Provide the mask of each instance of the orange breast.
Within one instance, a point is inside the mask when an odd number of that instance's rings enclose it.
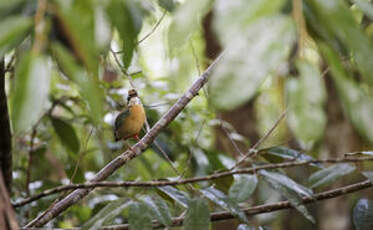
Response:
[[[130,114],[125,120],[123,124],[119,129],[119,133],[121,137],[128,138],[134,135],[139,133],[141,130],[145,121],[145,113],[143,107],[140,105],[133,105],[130,109]]]

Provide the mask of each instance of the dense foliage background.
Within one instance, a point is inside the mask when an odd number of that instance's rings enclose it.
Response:
[[[107,181],[161,181],[203,176],[233,169],[255,167],[251,173],[232,175],[179,186],[121,187],[96,188],[85,198],[49,222],[49,227],[95,229],[108,225],[134,229],[152,229],[152,219],[166,226],[184,225],[184,229],[355,229],[373,229],[373,194],[370,188],[345,196],[305,206],[303,200],[316,197],[318,193],[368,180],[373,181],[372,163],[373,129],[373,8],[371,0],[233,0],[187,0],[183,1],[165,0],[104,0],[2,0],[0,4],[0,99],[1,111],[0,162],[5,184],[8,188],[19,226],[26,225],[68,192],[57,193],[26,203],[23,199],[57,186],[84,183],[125,150],[123,143],[113,141],[113,122],[118,112],[124,108],[128,89],[136,88],[145,107],[149,125],[153,126],[218,56],[223,53],[213,70],[207,84],[167,128],[163,129],[146,151],[126,164],[109,177]],[[258,205],[275,203],[287,199],[295,210],[270,212],[260,215],[245,215],[245,209]],[[224,211],[233,217],[210,219],[209,215]],[[286,167],[277,163],[308,161],[297,167]],[[171,217],[180,217],[184,222],[172,221]],[[273,169],[254,170],[263,166]],[[312,159],[331,159],[318,162]]]

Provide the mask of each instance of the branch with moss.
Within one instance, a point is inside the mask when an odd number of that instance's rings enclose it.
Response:
[[[122,166],[145,151],[150,144],[154,141],[156,137],[161,131],[165,127],[176,118],[176,117],[197,94],[206,82],[211,74],[213,68],[223,55],[221,54],[207,69],[192,85],[184,94],[169,110],[166,114],[164,114],[161,118],[139,142],[132,147],[134,151],[127,151],[121,154],[110,162],[95,175],[93,179],[88,182],[90,183],[98,182],[104,180]],[[71,206],[79,201],[89,194],[89,192],[93,190],[93,188],[85,188],[83,189],[78,189],[74,191],[45,212],[40,215],[25,226],[26,227],[35,227],[42,226]]]
[[[182,185],[192,183],[196,183],[204,181],[209,181],[237,174],[247,174],[254,173],[259,170],[263,170],[285,168],[308,165],[321,163],[322,164],[334,164],[352,162],[358,162],[373,161],[373,157],[362,157],[356,158],[329,159],[321,160],[295,161],[273,164],[260,165],[260,166],[243,169],[232,171],[227,171],[216,173],[210,175],[177,180],[171,181],[104,181],[92,183],[64,185],[49,189],[14,203],[13,204],[14,207],[20,207],[37,200],[42,198],[48,196],[65,191],[84,188],[102,188],[104,187],[109,188],[124,187],[122,188],[132,187],[153,188],[158,187],[169,186]]]
[[[361,182],[337,188],[314,194],[314,197],[307,197],[303,198],[303,204],[309,204],[314,203],[318,201],[336,198],[347,194],[352,193],[366,189],[371,188],[373,185],[369,180],[366,180]],[[241,210],[248,216],[252,216],[260,214],[272,212],[280,210],[291,209],[293,208],[288,200],[274,203],[255,206],[247,208]],[[226,211],[218,212],[211,213],[210,218],[211,221],[218,221],[237,218],[230,213]],[[105,226],[98,229],[102,230],[126,230],[130,229],[129,224],[124,224],[120,225]],[[185,217],[178,217],[172,219],[172,223],[170,227],[176,227],[182,225]],[[153,220],[153,229],[163,228],[167,227],[157,221]],[[21,230],[46,230],[46,228],[28,228],[26,227]],[[82,228],[70,228],[70,230],[79,230]],[[48,228],[48,230],[58,230],[56,229],[52,229]]]

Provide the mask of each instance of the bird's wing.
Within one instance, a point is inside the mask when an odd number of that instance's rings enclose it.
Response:
[[[119,114],[118,115],[116,118],[114,125],[114,133],[115,139],[116,141],[120,139],[120,137],[118,135],[118,131],[122,125],[126,117],[128,117],[130,115],[130,111],[127,109],[125,110]]]

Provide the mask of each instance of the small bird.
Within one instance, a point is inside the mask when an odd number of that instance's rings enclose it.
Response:
[[[142,128],[144,124],[145,120],[145,112],[141,101],[138,97],[137,91],[131,88],[128,92],[127,103],[127,108],[117,115],[115,122],[114,133],[115,141],[124,140],[128,148],[132,150],[132,148],[127,144],[126,140],[130,138],[134,138],[139,141],[138,135]]]

